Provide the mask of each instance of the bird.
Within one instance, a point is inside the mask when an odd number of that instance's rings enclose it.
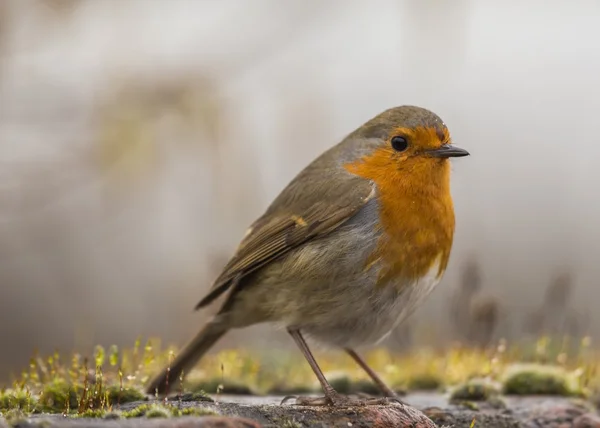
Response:
[[[297,405],[317,405],[340,406],[358,404],[382,404],[382,398],[354,399],[337,392],[327,380],[309,347],[307,339],[345,352],[363,369],[381,391],[385,401],[397,398],[395,393],[368,365],[355,350],[360,347],[377,345],[419,307],[440,281],[448,265],[455,229],[455,213],[450,188],[451,158],[469,156],[469,152],[453,144],[447,126],[438,115],[427,109],[410,104],[387,109],[369,120],[320,155],[297,174],[250,227],[209,291],[194,309],[205,308],[221,296],[225,298],[216,313],[174,359],[149,382],[146,392],[155,395],[168,395],[169,381],[184,376],[217,341],[230,330],[266,323],[285,329],[299,348],[322,387],[324,397],[294,397]]]

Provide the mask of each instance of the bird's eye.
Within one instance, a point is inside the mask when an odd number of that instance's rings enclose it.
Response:
[[[394,136],[391,140],[391,144],[394,150],[401,152],[405,151],[408,147],[408,142],[406,138],[402,136]]]

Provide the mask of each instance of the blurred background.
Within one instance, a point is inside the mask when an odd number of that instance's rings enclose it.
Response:
[[[481,346],[502,338],[517,341],[544,334],[598,337],[600,316],[595,308],[600,297],[600,227],[598,115],[600,111],[599,2],[546,0],[485,2],[475,0],[251,1],[169,0],[0,0],[0,380],[23,368],[34,351],[89,349],[95,344],[132,345],[137,335],[159,337],[168,344],[182,345],[211,313],[192,310],[227,260],[246,229],[295,174],[321,152],[385,108],[411,103],[434,110],[446,121],[456,144],[469,150],[473,156],[454,162],[452,184],[457,220],[455,243],[447,275],[426,304],[385,343],[393,349],[406,350],[413,346],[445,346],[456,341]],[[219,347],[293,347],[286,335],[266,325],[227,335]]]

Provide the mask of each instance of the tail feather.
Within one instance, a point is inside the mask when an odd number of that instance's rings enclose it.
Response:
[[[162,370],[150,383],[146,390],[148,394],[155,394],[164,395],[173,390],[172,385],[176,385],[181,374],[186,374],[200,359],[229,329],[218,323],[208,323],[184,348],[170,365]]]

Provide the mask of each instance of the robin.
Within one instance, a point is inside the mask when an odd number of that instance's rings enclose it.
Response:
[[[360,346],[377,344],[416,309],[439,282],[447,266],[452,246],[455,223],[453,204],[450,191],[450,158],[468,156],[468,152],[451,144],[450,134],[444,122],[433,112],[416,106],[402,106],[387,110],[367,122],[317,158],[296,176],[248,230],[237,249],[208,294],[197,304],[196,309],[204,308],[224,293],[229,292],[219,311],[168,366],[146,388],[149,394],[168,394],[169,382],[186,372],[229,330],[269,322],[285,327],[303,354],[321,384],[325,397],[299,397],[295,403],[303,405],[379,404],[383,399],[354,400],[335,391],[325,378],[304,337],[345,350],[370,377],[386,397],[395,397],[394,393],[354,350]]]

